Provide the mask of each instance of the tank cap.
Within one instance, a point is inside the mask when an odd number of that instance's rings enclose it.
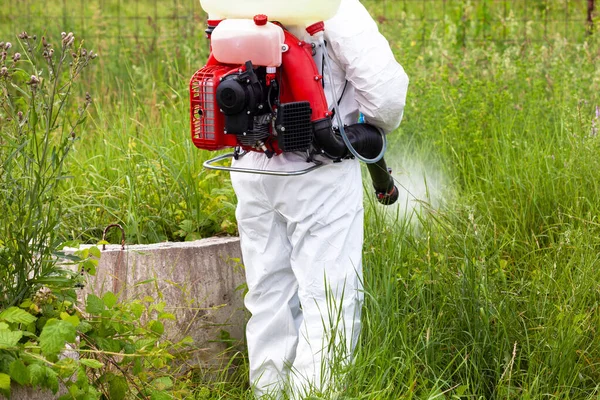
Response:
[[[253,18],[256,25],[261,26],[266,25],[268,21],[268,17],[266,15],[262,14],[257,14],[259,15],[255,15],[254,18]]]
[[[319,32],[324,31],[324,23],[325,22],[321,21],[307,27],[306,30],[311,36],[312,36]]]

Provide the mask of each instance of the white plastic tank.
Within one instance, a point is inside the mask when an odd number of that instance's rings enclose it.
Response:
[[[213,20],[217,20],[229,18],[248,19],[252,19],[256,14],[263,14],[267,15],[270,21],[277,21],[284,25],[299,26],[308,26],[320,21],[326,20],[334,16],[339,7],[341,0],[200,0],[201,7],[209,14],[209,19]]]
[[[282,64],[282,49],[285,39],[283,29],[279,26],[267,21],[263,14],[252,19],[225,19],[215,28],[211,36],[211,43],[212,53],[219,62],[227,64],[243,64],[247,61],[252,61],[254,66],[278,67]]]

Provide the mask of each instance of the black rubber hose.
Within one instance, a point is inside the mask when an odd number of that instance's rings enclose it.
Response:
[[[390,205],[396,202],[400,193],[395,185],[390,169],[387,166],[384,157],[377,162],[371,164],[367,164],[367,168],[371,177],[374,189],[375,189],[377,198],[379,202],[385,205]]]
[[[383,144],[383,139],[379,130],[375,127],[369,124],[363,123],[357,123],[344,128],[350,142],[357,153],[366,158],[374,158],[378,156],[381,151]],[[387,205],[393,204],[398,198],[398,190],[394,184],[394,180],[387,166],[384,157],[377,162],[367,165],[379,203]],[[332,157],[341,158],[348,156],[350,153],[339,134],[333,133],[330,123],[328,127],[326,122],[322,120],[322,124],[318,128],[315,124],[315,138],[317,142],[326,153]]]
[[[345,127],[345,131],[348,138],[354,149],[362,156],[368,158],[375,158],[381,151],[383,144],[383,139],[378,129],[371,125],[362,123],[358,123]],[[351,155],[339,133],[334,133],[331,127],[331,120],[326,119],[318,121],[314,124],[314,131],[316,143],[330,156],[336,158],[342,158]]]

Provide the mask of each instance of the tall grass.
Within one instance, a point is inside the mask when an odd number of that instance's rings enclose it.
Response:
[[[365,302],[361,342],[348,378],[347,398],[363,399],[592,399],[600,396],[599,286],[600,228],[599,160],[600,139],[593,126],[600,99],[600,44],[597,37],[584,38],[585,25],[540,24],[549,13],[562,13],[561,1],[508,2],[509,10],[502,9],[503,2],[445,2],[447,15],[432,25],[424,16],[440,17],[442,2],[367,1],[369,7],[412,80],[402,128],[390,136],[390,150],[386,157],[401,182],[413,163],[426,166],[415,179],[429,189],[418,201],[421,212],[408,221],[405,210],[417,202],[414,188],[406,187],[408,203],[385,211],[368,197],[365,252]],[[73,150],[71,179],[64,183],[62,238],[96,241],[107,224],[118,221],[126,226],[128,243],[191,239],[205,235],[234,233],[234,199],[226,174],[203,171],[201,164],[210,154],[194,149],[188,137],[187,80],[207,55],[200,33],[175,43],[133,47],[99,38],[99,63],[89,76],[87,89],[95,96],[86,131]],[[199,373],[198,398],[248,398],[245,358],[240,354],[221,378],[207,380]],[[486,18],[504,21],[489,30],[482,23]],[[501,33],[508,41],[499,43],[487,39]],[[521,24],[527,3],[529,24]]]

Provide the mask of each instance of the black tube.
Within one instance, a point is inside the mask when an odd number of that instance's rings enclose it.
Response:
[[[358,123],[346,127],[345,132],[352,146],[358,154],[364,157],[373,159],[380,154],[383,144],[383,140],[381,132],[374,126],[364,123]],[[375,190],[379,202],[386,205],[393,204],[398,198],[399,193],[389,170],[383,157],[378,162],[366,165],[373,182],[373,186]],[[339,134],[332,131],[330,118],[315,122],[314,127],[316,143],[330,156],[336,158],[343,158],[350,155],[350,154],[343,140]]]
[[[367,164],[367,168],[371,177],[378,201],[385,205],[390,205],[396,202],[400,193],[394,183],[394,180],[391,174],[391,170],[387,166],[383,157],[378,162],[369,164]]]
[[[378,129],[371,125],[362,123],[358,123],[346,127],[344,129],[348,139],[357,153],[366,158],[374,158],[378,156],[383,145],[383,139]],[[334,158],[343,158],[349,156],[350,154],[340,134],[333,131],[330,117],[316,122],[313,124],[315,138],[317,145],[329,155]]]

